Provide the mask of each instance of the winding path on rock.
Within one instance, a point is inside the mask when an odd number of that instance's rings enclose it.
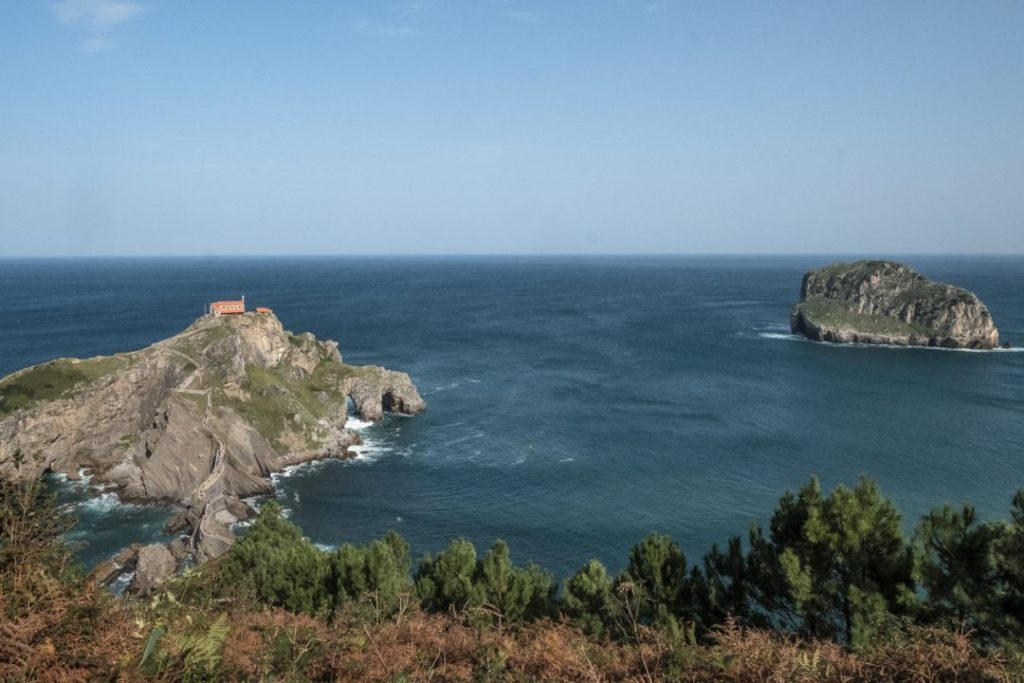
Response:
[[[180,356],[195,365],[196,369],[175,391],[192,395],[201,395],[206,397],[206,407],[202,421],[202,425],[210,436],[218,444],[211,471],[196,491],[193,506],[200,508],[199,522],[194,529],[191,540],[193,551],[197,552],[203,539],[208,538],[230,545],[234,540],[230,534],[224,535],[210,525],[217,512],[225,509],[222,480],[225,469],[226,445],[210,425],[212,414],[212,395],[210,389],[188,389],[200,371],[199,364],[187,355],[174,349],[161,347],[161,350]]]
[[[170,347],[166,345],[166,341],[154,343],[153,347],[160,351],[174,355],[184,359],[193,365],[194,369],[185,380],[181,382],[176,390],[188,393],[208,393],[209,390],[190,390],[186,388],[191,385],[202,369],[200,363],[190,356],[179,350]]]

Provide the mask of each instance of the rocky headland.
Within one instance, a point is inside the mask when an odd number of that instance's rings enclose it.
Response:
[[[178,335],[138,351],[88,359],[60,359],[25,369],[0,379],[0,477],[37,479],[49,471],[76,478],[86,471],[95,483],[114,489],[125,500],[170,504],[180,508],[169,524],[170,531],[182,534],[166,548],[130,550],[97,571],[112,579],[121,567],[148,564],[165,574],[175,561],[201,561],[223,554],[234,540],[230,527],[253,513],[242,498],[273,492],[268,476],[289,466],[317,459],[353,457],[350,447],[359,443],[358,433],[345,427],[349,397],[363,420],[380,420],[385,411],[408,414],[420,413],[426,406],[407,374],[373,366],[355,366],[344,363],[335,341],[318,341],[311,333],[290,334],[272,313],[202,317]],[[136,577],[137,589],[145,593],[154,576]]]
[[[865,260],[852,263],[838,263],[804,274],[799,299],[790,316],[792,331],[817,341],[954,348],[991,349],[999,347],[999,333],[987,308],[974,293],[952,285],[930,281],[912,268],[892,261]]]

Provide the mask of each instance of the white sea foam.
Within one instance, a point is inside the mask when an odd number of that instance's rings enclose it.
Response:
[[[762,338],[771,339],[778,339],[794,341],[808,341],[806,338],[793,334],[770,332],[761,332],[757,335]]]
[[[374,422],[362,420],[355,416],[348,416],[345,424],[345,428],[359,431],[364,429],[373,425]]]
[[[134,570],[119,575],[110,585],[110,590],[116,595],[122,595],[130,585],[135,574]]]
[[[258,513],[264,501],[268,499],[268,496],[262,495],[259,495],[250,497],[242,498],[243,502],[250,506],[256,513]]]
[[[336,546],[328,544],[320,543],[314,543],[315,547],[319,549],[324,552],[328,552],[328,553],[336,551]]]
[[[115,493],[109,492],[83,501],[77,505],[78,508],[101,514],[107,513],[122,505],[121,501]],[[122,507],[132,507],[127,504]]]
[[[327,459],[317,460],[290,465],[277,472],[271,473],[270,477],[272,485],[276,488],[279,482],[284,479],[287,479],[298,474],[308,474],[319,470],[331,461]]]
[[[71,489],[82,489],[87,488],[92,477],[84,475],[84,470],[79,469],[79,478],[70,478],[66,473],[58,472],[52,472],[50,475],[55,482],[60,486]]]
[[[349,449],[356,454],[355,461],[366,462],[374,462],[379,459],[382,455],[394,451],[391,447],[384,446],[373,440],[364,440],[363,444],[353,446]]]
[[[289,478],[294,475],[297,470],[303,465],[300,464],[288,466],[277,472],[271,473],[270,477],[272,485],[276,488],[276,487],[280,480]]]
[[[264,501],[268,500],[271,496],[261,495],[244,498],[241,500],[251,507],[257,515]],[[229,526],[233,531],[237,529],[244,529],[251,526],[255,520],[256,514],[251,519],[247,520],[237,521]]]

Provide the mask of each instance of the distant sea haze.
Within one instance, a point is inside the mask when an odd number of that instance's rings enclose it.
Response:
[[[827,488],[869,474],[902,507],[909,529],[932,506],[971,500],[985,516],[1004,516],[1013,491],[1024,485],[1024,353],[828,346],[794,339],[787,320],[805,271],[842,257],[385,258],[0,260],[0,374],[59,356],[90,356],[138,348],[178,332],[203,312],[205,302],[239,297],[272,307],[287,328],[337,340],[347,362],[379,364],[410,373],[430,407],[416,418],[391,417],[375,425],[356,423],[366,442],[357,461],[309,464],[275,476],[278,499],[310,538],[323,546],[366,541],[394,528],[410,541],[416,554],[440,549],[460,535],[486,546],[499,536],[509,542],[517,562],[531,559],[564,576],[593,556],[619,569],[629,547],[653,529],[673,535],[692,559],[757,521],[766,524],[779,496],[817,474]],[[901,257],[932,279],[971,288],[987,304],[1005,341],[1024,345],[1024,257]],[[99,496],[90,483],[57,482],[66,503],[78,512],[82,560],[92,565],[126,543],[159,538],[166,509],[119,505],[113,495]]]

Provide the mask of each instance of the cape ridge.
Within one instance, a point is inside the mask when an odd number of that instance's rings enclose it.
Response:
[[[94,482],[116,492],[123,500],[176,505],[179,509],[168,524],[168,532],[182,534],[166,547],[139,553],[136,547],[96,570],[111,580],[128,565],[154,565],[161,576],[183,561],[201,561],[222,555],[234,541],[230,526],[253,515],[243,498],[273,492],[269,475],[297,464],[319,459],[355,457],[351,447],[361,443],[357,431],[345,427],[350,399],[362,420],[379,421],[385,412],[417,414],[427,407],[408,375],[376,366],[353,366],[344,362],[335,341],[319,341],[310,333],[290,334],[271,311],[255,314],[202,316],[180,334],[137,351],[87,359],[62,358],[24,369],[0,379],[0,476],[28,480],[52,471],[74,479],[88,472]],[[149,586],[135,585],[143,593]]]

